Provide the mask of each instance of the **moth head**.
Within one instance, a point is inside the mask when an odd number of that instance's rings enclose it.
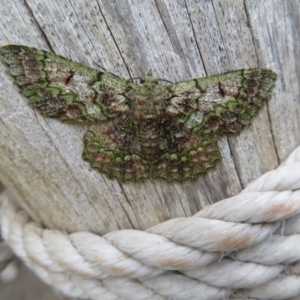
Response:
[[[147,86],[153,86],[158,85],[158,79],[152,76],[152,70],[149,70],[146,77],[142,78],[141,79],[141,84],[143,84]]]

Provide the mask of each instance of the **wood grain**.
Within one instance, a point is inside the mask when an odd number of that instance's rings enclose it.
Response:
[[[150,68],[157,77],[173,81],[185,80],[237,69],[257,67],[269,68],[277,72],[279,78],[272,99],[249,128],[238,135],[222,139],[219,143],[223,159],[215,169],[193,181],[169,184],[161,181],[150,181],[121,184],[114,180],[110,180],[91,169],[81,158],[82,146],[82,137],[86,127],[63,124],[55,120],[45,119],[32,110],[18,92],[0,65],[0,128],[1,132],[0,149],[0,178],[31,216],[49,227],[63,229],[68,231],[87,230],[103,233],[122,228],[132,228],[143,229],[171,218],[192,215],[208,204],[236,194],[247,184],[263,173],[276,167],[300,142],[300,117],[299,94],[300,77],[299,50],[300,0],[283,1],[279,0],[244,0],[230,1],[204,0],[108,1],[102,0],[80,1],[3,0],[0,12],[0,45],[19,44],[51,51],[98,69],[102,68],[107,71],[126,78],[144,76]]]

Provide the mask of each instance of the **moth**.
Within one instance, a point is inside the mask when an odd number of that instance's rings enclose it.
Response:
[[[161,178],[167,181],[182,181],[189,178],[194,178],[212,168],[221,157],[217,142],[224,135],[239,133],[242,129],[248,125],[259,110],[270,98],[277,76],[273,71],[265,69],[257,69],[239,70],[212,76],[164,85],[150,73],[138,82],[121,78],[109,73],[99,71],[55,54],[24,46],[10,45],[0,48],[1,61],[7,66],[8,74],[12,76],[22,95],[27,99],[30,106],[38,111],[44,116],[58,119],[64,122],[80,124],[92,124],[84,136],[83,158],[90,163],[91,167],[112,178],[122,181],[137,181],[143,179],[156,179]]]

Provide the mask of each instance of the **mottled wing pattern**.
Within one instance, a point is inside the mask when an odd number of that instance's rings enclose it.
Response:
[[[135,181],[145,178],[151,178],[151,162],[149,162],[147,157],[142,157],[141,153],[134,148],[134,140],[137,136],[133,137],[132,140],[126,141],[127,135],[124,130],[124,126],[121,126],[119,132],[118,127],[119,120],[114,119],[109,121],[97,124],[91,126],[88,131],[84,136],[84,141],[83,158],[90,162],[91,166],[99,171],[107,174],[109,178],[116,178],[122,181],[130,180]],[[123,120],[127,125],[130,121]]]
[[[207,171],[207,169],[214,167],[217,161],[221,159],[221,155],[217,143],[217,139],[221,136],[227,134],[240,132],[244,127],[250,124],[251,120],[257,113],[259,109],[265,102],[269,100],[277,77],[275,73],[269,70],[259,69],[251,69],[247,70],[240,70],[203,78],[173,84],[167,87],[172,94],[166,109],[168,114],[191,130],[191,135],[182,146],[183,150],[179,152],[167,152],[154,162],[152,166],[152,171],[153,177],[161,177],[169,181],[175,179],[180,181],[190,178],[194,178],[198,175]]]
[[[83,155],[84,159],[90,162],[91,166],[101,172],[105,173],[111,178],[117,178],[122,181],[130,180],[135,181],[148,178],[153,179],[163,178],[167,181],[182,181],[188,178],[194,178],[200,173],[204,173],[207,169],[212,168],[221,157],[216,140],[209,140],[192,133],[186,141],[177,145],[173,148],[168,148],[161,150],[162,154],[153,160],[140,151],[135,144],[139,144],[139,135],[134,133],[126,138],[126,134],[123,130],[118,132],[118,128],[124,128],[125,126],[118,126],[122,121],[116,120],[109,121],[92,125],[84,137],[84,145]],[[130,121],[123,117],[123,123],[128,125]],[[164,140],[167,136],[162,136],[160,140]]]
[[[34,108],[41,112],[45,116],[58,118],[62,121],[77,122],[95,122],[104,120],[120,112],[126,111],[128,108],[125,97],[123,95],[129,87],[127,81],[110,74],[100,72],[96,70],[55,54],[40,50],[28,47],[15,45],[11,45],[0,48],[1,61],[7,66],[8,74],[13,77],[15,84],[19,87],[20,93],[28,99],[28,103]]]
[[[176,84],[170,85],[169,88],[173,95],[167,109],[168,113],[178,118],[184,123],[186,127],[198,132],[202,136],[215,137],[231,133],[238,133],[246,126],[250,124],[251,120],[257,113],[261,106],[271,98],[271,94],[277,77],[273,71],[264,69],[250,69],[246,70],[240,70],[193,80]]]
[[[216,140],[200,137],[195,134],[191,134],[191,137],[182,146],[185,148],[180,152],[173,151],[167,152],[162,155],[155,161],[153,163],[151,167],[151,172],[152,178],[162,178],[168,181],[178,180],[182,182],[184,180],[190,178],[196,178],[199,174],[204,173],[209,169],[214,167],[216,165],[217,161],[221,159],[221,155]]]

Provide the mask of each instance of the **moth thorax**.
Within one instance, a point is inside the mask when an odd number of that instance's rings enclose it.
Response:
[[[162,118],[162,117],[165,113],[164,105],[163,104],[163,100],[159,97],[147,96],[149,97],[142,96],[140,96],[135,99],[135,103],[133,111],[134,117],[141,120],[158,120]]]

